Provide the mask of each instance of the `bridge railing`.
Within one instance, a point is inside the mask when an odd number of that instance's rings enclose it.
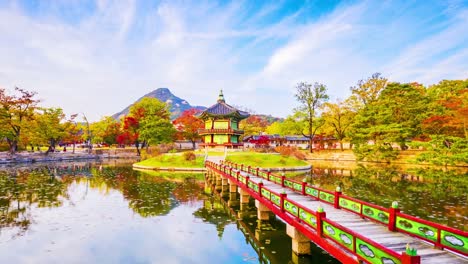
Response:
[[[412,263],[410,259],[416,256],[408,256],[406,253],[400,254],[374,241],[354,232],[351,230],[327,218],[325,212],[317,212],[305,207],[294,201],[287,198],[287,194],[276,192],[264,186],[262,182],[258,182],[249,181],[250,177],[242,175],[238,170],[226,170],[224,166],[218,165],[214,163],[208,162],[207,165],[232,178],[241,186],[243,186],[262,199],[266,200],[278,208],[282,212],[296,219],[299,223],[303,223],[316,232],[317,236],[331,240],[360,259],[368,263]]]
[[[288,179],[283,175],[279,176],[268,171],[263,171],[258,168],[254,168],[229,162],[225,162],[227,165],[236,167],[243,171],[251,173],[257,176],[281,185],[281,186],[303,194],[332,205],[336,208],[347,210],[360,216],[387,226],[389,230],[402,232],[417,237],[430,243],[439,248],[453,251],[468,257],[468,232],[459,230],[402,213],[398,209],[392,208],[387,208],[344,195],[338,190],[334,192],[313,186],[306,183]]]
[[[468,256],[468,232],[466,232],[435,223],[396,211],[395,230],[406,233],[424,240],[433,244],[437,247],[454,251],[465,256]]]

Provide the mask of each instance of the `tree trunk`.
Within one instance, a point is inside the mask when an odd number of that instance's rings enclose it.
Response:
[[[74,141],[72,145],[73,146],[72,149],[72,154],[75,154],[75,148],[76,142]]]
[[[140,156],[139,141],[137,140],[135,141],[135,145],[137,152],[137,156]]]
[[[7,143],[9,144],[10,154],[12,155],[16,153],[17,149],[17,142],[16,140],[12,140],[7,138]]]
[[[343,143],[340,139],[340,145],[341,151],[344,151]]]
[[[309,143],[310,153],[313,153],[313,137],[311,136],[309,136]]]
[[[196,147],[195,141],[194,140],[190,141],[192,142],[192,147],[194,151]]]

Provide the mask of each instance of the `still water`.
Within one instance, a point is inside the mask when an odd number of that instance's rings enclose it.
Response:
[[[204,174],[163,173],[134,171],[129,164],[64,163],[58,164],[37,165],[29,167],[0,168],[0,263],[261,263],[339,263],[319,248],[312,246],[312,256],[299,258],[291,252],[291,239],[286,235],[284,223],[272,216],[269,221],[257,221],[254,202],[241,207],[238,195],[217,194],[204,180]],[[314,164],[314,176],[307,177],[314,184],[333,190],[338,184],[346,194],[386,206],[394,200],[399,200],[403,210],[421,217],[466,230],[467,226],[467,195],[466,172],[453,171],[441,173],[423,171],[417,174],[410,170],[393,169],[376,167],[337,166],[332,164]],[[302,179],[305,175],[290,175]]]

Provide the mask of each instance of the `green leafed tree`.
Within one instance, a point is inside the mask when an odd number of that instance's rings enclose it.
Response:
[[[375,160],[382,159],[388,161],[397,157],[398,149],[393,147],[393,143],[397,143],[403,151],[407,147],[407,143],[421,134],[421,122],[425,118],[427,110],[427,102],[425,94],[425,87],[416,83],[408,84],[392,83],[388,83],[379,93],[378,97],[368,101],[358,112],[351,133],[356,144],[355,152],[360,157],[370,160]]]
[[[296,87],[296,92],[295,96],[298,101],[300,105],[297,111],[303,114],[306,125],[307,134],[303,135],[309,138],[310,152],[313,152],[313,138],[318,128],[324,124],[324,122],[317,118],[319,108],[321,107],[324,102],[328,101],[329,97],[327,94],[327,89],[325,85],[317,82],[311,84],[304,82],[300,82]]]
[[[137,148],[138,156],[139,154],[139,144],[142,143],[146,146],[164,143],[172,142],[176,131],[170,120],[170,114],[165,103],[162,102],[155,98],[143,98],[142,100],[134,104],[130,109],[130,113],[129,115],[136,119],[138,123],[137,133],[138,137],[136,139],[135,144]]]
[[[417,161],[422,162],[428,162],[432,164],[445,166],[452,165],[468,165],[468,139],[464,138],[451,136],[441,135],[433,135],[430,141],[426,142],[416,142],[412,143],[413,146],[424,147],[426,151],[417,156]]]

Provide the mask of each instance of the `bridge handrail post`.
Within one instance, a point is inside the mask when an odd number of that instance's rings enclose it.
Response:
[[[302,183],[302,187],[301,191],[302,195],[306,195],[306,191],[307,181],[303,181]]]
[[[261,192],[263,187],[263,183],[261,180],[258,184],[258,186],[259,192],[258,190],[260,197],[262,197],[262,192]]]
[[[248,166],[247,171],[250,175],[251,172],[251,166]]]
[[[281,212],[285,213],[283,212],[285,212],[284,205],[285,197],[286,199],[287,195],[284,191],[280,193],[280,208]]]
[[[242,164],[239,166],[241,167],[240,170],[243,171],[243,169],[244,165]]]
[[[232,176],[232,174],[233,168],[231,166],[229,170],[229,175]]]
[[[326,214],[321,206],[320,205],[316,212],[317,224],[317,234],[319,237],[323,237],[323,219],[326,219]]]
[[[338,186],[335,191],[334,207],[335,208],[339,209],[340,208],[339,201],[340,196],[342,195],[341,188],[342,187]]]
[[[236,180],[239,181],[240,171],[237,171],[236,176]]]
[[[421,256],[415,255],[416,256],[410,255],[408,255],[405,251],[404,253],[403,251],[401,261],[402,259],[402,264],[420,264],[421,262]]]
[[[245,178],[245,184],[247,188],[249,188],[248,185],[249,180],[250,178],[248,174]]]
[[[389,217],[388,230],[394,232],[396,231],[396,221],[397,213],[401,212],[400,211],[399,207],[398,209],[398,204],[395,200],[392,204],[392,205],[389,210]]]
[[[256,170],[256,175],[258,178],[259,174],[259,167],[257,167]]]
[[[270,177],[271,173],[270,169],[268,169],[267,176],[267,180],[270,181]]]
[[[284,171],[281,175],[281,186],[284,187],[285,187],[284,181],[286,177],[285,178],[285,174]]]

